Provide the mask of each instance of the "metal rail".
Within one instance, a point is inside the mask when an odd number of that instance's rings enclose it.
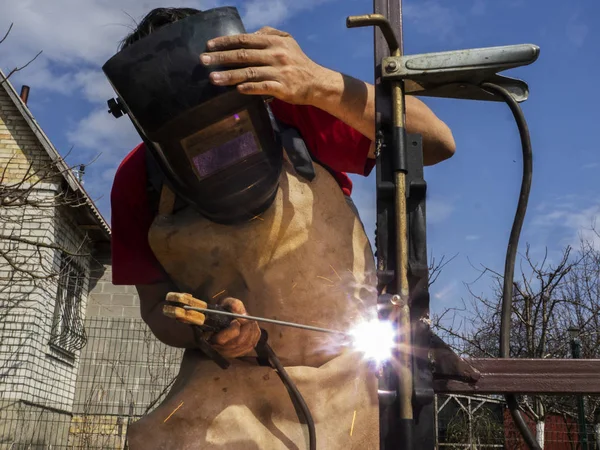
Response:
[[[554,359],[467,359],[463,361],[476,371],[477,376],[470,379],[451,379],[440,377],[434,375],[434,389],[436,393],[487,394],[549,394],[553,395],[576,394],[600,394],[600,360]]]

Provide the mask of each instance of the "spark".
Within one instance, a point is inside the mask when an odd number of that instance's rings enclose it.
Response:
[[[261,217],[257,215],[258,216],[255,216],[251,219],[249,220],[252,221],[256,219],[260,219],[259,220],[263,221],[265,220]]]
[[[320,278],[325,280],[333,284],[333,282],[329,279],[325,277],[321,276],[317,276],[317,278]]]
[[[352,345],[354,349],[364,354],[364,358],[372,360],[379,364],[392,358],[393,352],[395,346],[396,334],[392,323],[390,322],[374,319],[372,320],[366,320],[355,325],[348,333],[352,339]]]
[[[355,422],[356,416],[357,411],[355,409],[354,412],[351,427],[350,432],[350,436],[352,436]]]
[[[166,423],[173,415],[178,409],[180,409],[184,402],[182,401],[169,415],[163,422],[164,423]]]
[[[213,299],[217,297],[226,292],[226,290],[223,290],[219,292],[212,297]]]
[[[338,278],[339,280],[343,280],[342,279],[338,273],[332,265],[330,263],[330,267]]]

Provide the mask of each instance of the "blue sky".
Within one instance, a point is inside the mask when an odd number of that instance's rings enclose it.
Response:
[[[534,150],[534,177],[530,203],[521,243],[530,242],[534,255],[541,255],[547,245],[552,257],[565,244],[577,242],[579,232],[592,236],[587,230],[600,212],[598,173],[600,162],[595,135],[600,123],[600,93],[595,84],[600,70],[599,41],[600,3],[594,1],[516,0],[404,0],[404,38],[406,54],[533,42],[541,47],[541,55],[536,64],[504,73],[526,80],[530,86],[530,99],[522,105],[529,123]],[[128,15],[138,19],[151,8],[166,5],[157,0],[27,0],[0,0],[0,32],[14,22],[12,34],[0,48],[0,65],[5,72],[43,50],[42,56],[12,80],[18,90],[23,82],[31,86],[29,106],[46,133],[63,155],[72,148],[69,161],[80,163],[96,159],[85,175],[85,186],[105,216],[109,218],[109,194],[114,171],[119,162],[139,140],[126,119],[114,120],[106,113],[105,102],[112,94],[99,68],[116,50],[117,44],[132,22]],[[519,137],[509,109],[503,104],[441,99],[423,99],[452,129],[457,145],[457,154],[450,160],[425,170],[429,189],[428,212],[429,252],[438,258],[455,256],[432,288],[432,308],[435,313],[468,297],[463,283],[473,281],[479,274],[471,265],[485,264],[501,271],[519,188],[521,164]],[[369,82],[373,81],[372,30],[345,29],[346,16],[373,12],[371,0],[260,0],[224,2],[183,0],[166,6],[192,6],[205,9],[218,4],[238,5],[249,31],[266,24],[291,32],[307,54],[319,63]],[[374,231],[374,174],[368,178],[354,177],[354,196],[372,239]],[[478,282],[475,289],[485,291],[489,280]]]

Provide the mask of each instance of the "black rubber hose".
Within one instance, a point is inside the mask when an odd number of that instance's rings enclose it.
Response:
[[[316,450],[316,433],[314,421],[311,413],[304,399],[293,381],[285,370],[276,354],[266,342],[262,342],[262,348],[266,353],[270,362],[271,362],[277,371],[279,376],[286,387],[293,402],[295,399],[295,406],[299,407],[306,422],[309,433],[309,450]]]
[[[506,89],[492,83],[481,83],[481,87],[501,96],[509,106],[516,121],[520,135],[523,157],[523,171],[519,199],[508,244],[505,263],[500,332],[500,358],[510,358],[510,342],[514,272],[519,239],[526,212],[531,187],[533,166],[532,149],[528,127],[523,113],[518,103]],[[520,413],[516,396],[512,394],[506,394],[506,401],[512,417],[516,425],[530,449],[535,450],[541,450],[535,436],[528,426]]]

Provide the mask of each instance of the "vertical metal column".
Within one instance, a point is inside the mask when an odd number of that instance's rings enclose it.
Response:
[[[396,62],[392,61],[382,68],[384,57],[402,57],[402,15],[401,0],[374,0],[374,14],[348,17],[347,27],[374,26],[375,58],[375,73],[377,212],[377,270],[380,319],[392,322],[397,329],[398,342],[392,360],[381,368],[379,388],[380,412],[380,448],[386,450],[428,450],[434,447],[434,423],[432,375],[429,358],[431,336],[428,324],[429,307],[425,204],[426,196],[426,184],[423,178],[422,138],[418,135],[408,135],[405,128],[405,101],[404,80],[384,80],[383,73],[396,70]]]
[[[392,314],[398,328],[399,342],[395,369],[387,373],[388,379],[382,383],[382,389],[396,388],[397,397],[393,404],[382,402],[382,449],[427,450],[434,448],[434,421],[435,413],[429,355],[430,344],[428,276],[425,203],[426,199],[426,184],[423,178],[422,142],[419,136],[407,136],[405,128],[405,91],[403,81],[382,82],[382,61],[386,56],[403,56],[403,20],[401,0],[374,0],[374,13],[384,16],[388,21],[396,37],[398,48],[390,55],[390,42],[379,27],[374,27],[375,69],[376,135],[379,152],[377,167],[378,200],[377,205],[377,247],[379,292],[393,293],[395,298]]]
[[[401,0],[374,0],[374,13],[382,15],[389,21],[398,42],[398,48],[390,55],[389,43],[378,26],[374,28],[375,54],[375,79],[376,133],[378,149],[381,153],[378,157],[378,191],[377,218],[378,234],[377,249],[379,276],[379,291],[394,295],[393,305],[382,305],[391,308],[390,317],[395,321],[398,332],[398,343],[394,364],[388,368],[387,378],[381,385],[386,390],[395,385],[396,397],[393,403],[382,406],[381,420],[385,422],[382,426],[381,449],[393,449],[412,450],[412,430],[413,426],[411,345],[408,273],[408,237],[406,207],[406,182],[405,139],[406,135],[404,127],[405,117],[403,82],[384,83],[381,78],[383,58],[387,56],[401,56],[403,47],[402,36],[402,9]],[[393,186],[393,191],[381,196],[385,182]],[[378,239],[385,234],[388,239]]]

